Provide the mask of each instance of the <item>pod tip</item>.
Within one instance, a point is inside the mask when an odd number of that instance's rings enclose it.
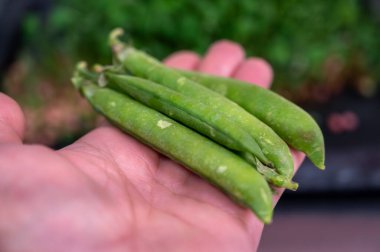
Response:
[[[321,170],[325,170],[325,165],[323,164],[318,166],[317,167]]]
[[[288,186],[286,188],[290,190],[295,191],[298,189],[299,185],[297,182],[291,181],[290,181]]]
[[[272,220],[272,215],[265,215],[267,216],[262,216],[262,218],[261,219],[264,224],[271,224]]]

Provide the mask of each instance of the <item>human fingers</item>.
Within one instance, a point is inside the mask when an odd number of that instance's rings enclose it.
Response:
[[[21,143],[24,134],[25,126],[25,119],[22,111],[18,104],[12,99],[8,96],[0,92],[0,143]]]
[[[244,81],[258,85],[265,88],[269,88],[273,79],[273,72],[272,68],[268,62],[263,59],[259,58],[252,57],[245,60],[238,66],[232,77],[236,79]]]
[[[194,70],[200,62],[200,58],[196,53],[188,51],[180,51],[170,55],[165,59],[163,60],[164,64],[170,67],[186,70]]]
[[[226,40],[222,40],[214,43],[208,50],[204,58],[202,59],[197,68],[198,71],[203,72],[210,74],[227,77],[231,76],[240,63],[242,62],[245,56],[245,53],[243,49],[239,44]]]

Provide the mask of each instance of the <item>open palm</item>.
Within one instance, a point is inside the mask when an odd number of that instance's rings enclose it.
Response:
[[[21,140],[23,132],[24,118],[17,104],[7,96],[0,95],[0,251],[8,252],[19,251],[189,251],[254,251],[258,246],[263,226],[249,210],[235,204],[221,192],[200,178],[174,162],[161,155],[111,126],[99,127],[69,146],[57,151],[39,145],[22,145]],[[198,70],[224,76],[230,76],[268,86],[272,79],[271,68],[261,59],[244,59],[244,52],[238,45],[225,41],[221,41],[214,44],[203,59],[190,52],[179,52],[169,57],[166,61],[167,65],[180,68]],[[302,161],[303,157],[301,153],[293,152],[296,168]]]

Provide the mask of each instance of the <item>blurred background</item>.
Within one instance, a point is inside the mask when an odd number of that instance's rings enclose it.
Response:
[[[326,172],[317,171],[307,160],[294,179],[300,183],[298,192],[286,192],[276,209],[274,223],[265,230],[259,251],[351,251],[380,251],[380,135],[377,131],[380,127],[380,0],[293,1],[269,0],[265,1],[245,0],[236,1],[218,0],[189,1],[183,0],[132,0],[110,1],[95,0],[89,1],[65,0],[0,0],[0,90],[18,101],[26,114],[28,125],[26,142],[41,143],[56,148],[63,147],[94,127],[97,119],[89,106],[79,96],[70,83],[70,79],[74,65],[78,60],[85,59],[92,63],[111,64],[111,56],[107,43],[107,37],[110,30],[119,26],[124,28],[129,42],[160,59],[177,50],[193,50],[203,54],[211,43],[219,39],[230,39],[243,45],[249,56],[258,56],[266,59],[272,64],[275,74],[273,90],[290,99],[311,113],[321,127],[325,136],[327,153]]]

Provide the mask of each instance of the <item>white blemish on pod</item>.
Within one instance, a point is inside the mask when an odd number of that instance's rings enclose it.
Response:
[[[115,107],[116,106],[116,102],[112,101],[108,104],[112,107]]]
[[[181,86],[185,84],[186,80],[186,78],[184,77],[180,77],[177,81],[177,83]]]
[[[266,141],[268,144],[273,145],[274,145],[273,142],[268,139],[265,138],[264,141]]]
[[[216,172],[222,174],[220,173],[224,173],[227,169],[227,166],[221,165],[223,166],[219,166],[216,171]]]
[[[171,126],[173,124],[169,122],[164,120],[160,120],[157,122],[157,126],[162,129],[164,129]]]

